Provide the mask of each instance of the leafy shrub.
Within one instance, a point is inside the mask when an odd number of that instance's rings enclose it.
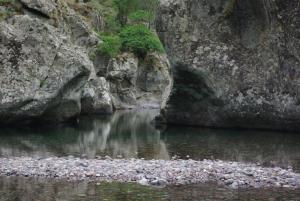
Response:
[[[143,10],[149,13],[151,13],[152,16],[155,16],[156,11],[159,4],[159,0],[113,0],[118,12],[117,18],[122,26],[126,26],[128,18],[131,13],[135,13],[135,12]],[[149,19],[146,20],[149,22]]]
[[[148,23],[150,27],[154,20],[155,13],[159,0],[90,0],[90,4],[97,13],[104,17],[105,25],[100,37],[104,41],[96,50],[111,57],[117,56],[120,51],[130,51],[142,57],[150,51],[164,52],[164,49],[158,37],[148,28],[143,24]],[[127,20],[130,20],[131,24],[135,25],[128,25]]]
[[[121,27],[120,23],[116,20],[115,19],[114,17],[110,16],[106,18],[105,21],[105,33],[110,33],[108,34],[116,33],[120,32],[121,28]]]
[[[153,51],[164,52],[164,49],[159,39],[156,35],[155,33],[154,33],[144,25],[142,24],[138,24],[140,25],[134,25],[128,26],[122,29],[121,33],[119,34],[121,39],[122,47],[123,50],[131,51],[132,52],[139,56],[143,56],[148,53],[146,52]]]
[[[151,22],[154,18],[153,14],[148,11],[142,10],[138,10],[130,14],[128,18],[134,23],[149,22]]]
[[[121,41],[119,37],[120,36],[108,35],[106,36],[102,36],[103,43],[99,45],[98,49],[101,53],[111,56],[109,57],[114,57],[118,55],[120,51],[121,45]]]

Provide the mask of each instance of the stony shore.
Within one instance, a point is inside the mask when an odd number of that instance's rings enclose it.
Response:
[[[294,173],[292,169],[272,168],[261,167],[259,164],[248,164],[235,162],[231,162],[206,160],[201,161],[189,160],[172,160],[168,161],[162,160],[122,159],[83,159],[71,157],[57,158],[59,157],[41,158],[19,157],[13,158],[0,158],[0,176],[14,176],[37,177],[63,179],[75,181],[79,180],[100,181],[137,182],[144,185],[154,185],[158,186],[173,185],[191,184],[209,182],[216,182],[221,185],[225,185],[231,188],[240,188],[255,187],[253,188],[268,187],[300,188],[300,173]]]

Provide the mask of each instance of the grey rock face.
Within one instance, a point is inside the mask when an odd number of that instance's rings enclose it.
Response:
[[[113,111],[112,105],[112,101],[109,89],[109,85],[105,79],[104,77],[98,77],[89,81],[86,85],[83,91],[82,100],[81,102],[82,106],[82,113],[85,114],[105,114],[112,113]]]
[[[164,103],[169,94],[171,84],[170,69],[170,65],[166,56],[167,55],[161,55],[154,53],[148,54],[144,60],[139,59],[132,54],[125,53],[110,61],[107,68],[107,79],[109,82],[115,108],[118,109],[146,108],[160,108]]]
[[[70,33],[70,35],[73,41],[73,43],[79,46],[84,47],[89,50],[90,49],[96,46],[99,42],[99,40],[95,33],[92,32],[90,27],[88,27],[87,23],[85,23],[81,17],[72,10],[70,9],[68,13],[65,17],[66,21],[66,27],[68,27],[68,33]]]
[[[22,4],[23,4],[30,9],[32,9],[50,18],[56,16],[57,14],[57,1],[53,0],[20,0]]]
[[[173,123],[217,127],[238,127],[274,129],[299,130],[300,113],[299,96],[300,64],[300,26],[299,1],[295,0],[288,1],[278,0],[273,1],[265,0],[244,0],[230,1],[214,0],[210,1],[200,0],[166,0],[161,2],[161,7],[158,15],[157,30],[165,46],[169,57],[174,68],[174,89],[167,108],[163,113],[166,122]]]
[[[114,106],[118,109],[127,108],[125,109],[132,108],[137,104],[136,99],[136,91],[135,86],[137,74],[138,64],[138,59],[133,56],[135,55],[129,54],[124,54],[119,56],[119,57],[115,59],[111,59],[108,65],[108,71],[107,78],[110,83],[111,92],[113,97]]]
[[[17,121],[23,123],[35,119],[51,121],[62,121],[79,114],[81,109],[80,101],[81,89],[88,79],[93,66],[87,56],[82,49],[72,44],[65,35],[63,35],[52,26],[47,24],[36,18],[32,18],[27,15],[20,15],[9,19],[9,21],[0,23],[0,35],[1,39],[0,50],[0,123],[9,123]]]
[[[115,109],[120,109],[140,107],[159,107],[164,103],[170,89],[169,63],[166,55],[149,54],[143,63],[130,54],[125,54],[115,59],[110,59],[104,56],[97,55],[94,65],[90,60],[88,55],[93,52],[96,46],[101,43],[98,37],[92,30],[89,23],[77,12],[69,7],[65,1],[57,0],[46,1],[42,0],[21,0],[18,4],[18,11],[15,16],[9,17],[0,23],[0,35],[1,39],[0,48],[0,82],[1,86],[0,93],[0,123],[10,123],[17,122],[26,124],[35,121],[64,121],[76,116],[81,113],[89,114],[110,113]]]

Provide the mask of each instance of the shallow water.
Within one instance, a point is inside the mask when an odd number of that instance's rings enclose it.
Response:
[[[296,133],[255,131],[227,130],[219,130],[185,127],[170,127],[166,129],[156,129],[151,122],[158,111],[153,110],[149,111],[128,111],[118,112],[111,116],[81,117],[77,124],[52,128],[0,128],[0,157],[21,156],[35,156],[39,157],[56,156],[67,156],[72,155],[77,157],[92,158],[107,155],[114,158],[124,158],[169,159],[175,156],[185,159],[190,158],[198,160],[205,159],[218,159],[231,161],[254,162],[267,166],[293,167],[295,171],[300,172],[300,135]],[[64,181],[55,181],[25,178],[13,178],[1,177],[0,182],[0,201],[27,200],[125,200],[300,200],[299,190],[267,189],[230,190],[213,184],[182,186],[178,187],[169,187],[161,189],[140,186],[135,184],[102,183],[98,185],[91,183],[72,183]]]
[[[170,186],[163,188],[148,187],[129,183],[105,183],[71,182],[48,180],[33,178],[8,178],[0,177],[0,201],[100,201],[163,201],[214,201],[257,201],[261,200],[266,201],[300,201],[300,191],[283,189],[251,189],[235,190],[229,189],[212,184],[197,185],[177,186]]]
[[[158,111],[154,110],[148,111],[138,111],[118,112],[111,116],[81,117],[78,124],[70,126],[63,126],[55,128],[44,128],[0,129],[0,157],[19,156],[37,156],[41,157],[52,156],[65,156],[72,155],[78,157],[94,158],[100,156],[109,156],[115,158],[121,157],[126,158],[167,159],[167,160],[176,155],[181,158],[185,159],[190,158],[198,160],[205,159],[216,159],[232,161],[249,162],[257,162],[267,166],[279,166],[283,167],[292,166],[296,171],[300,171],[300,135],[296,133],[280,132],[251,131],[231,130],[219,130],[185,127],[174,127],[158,130],[150,123]]]

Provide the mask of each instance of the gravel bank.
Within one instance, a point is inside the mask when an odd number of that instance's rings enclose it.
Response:
[[[235,162],[216,161],[206,160],[202,161],[188,160],[173,160],[169,161],[161,160],[123,159],[105,159],[101,160],[95,159],[83,159],[71,157],[61,158],[56,157],[44,158],[18,157],[13,158],[0,158],[0,175],[13,176],[38,177],[52,178],[74,180],[107,181],[130,182],[137,182],[144,185],[152,185],[163,186],[173,184],[178,185],[183,184],[202,183],[211,181],[234,188],[241,188],[252,187],[256,188],[265,187],[273,187],[300,188],[300,174],[295,172],[291,169],[286,170],[279,168],[267,168],[254,164],[247,164]]]

